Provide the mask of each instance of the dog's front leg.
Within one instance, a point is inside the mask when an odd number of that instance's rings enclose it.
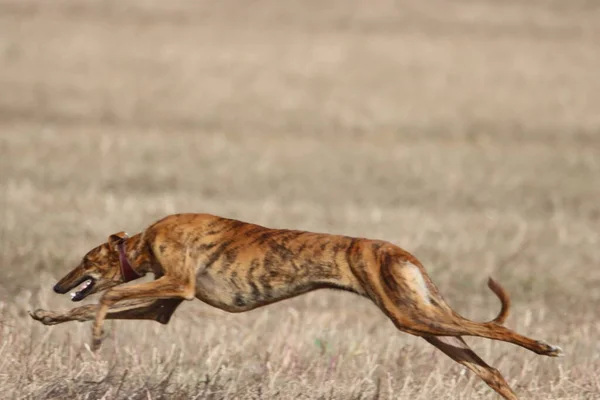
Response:
[[[132,299],[134,300],[124,301],[110,308],[105,319],[125,319],[154,320],[164,324],[167,323],[175,309],[184,300],[176,299],[163,300],[143,299]],[[61,313],[39,309],[29,313],[32,318],[46,325],[54,325],[71,321],[77,321],[81,322],[94,320],[100,305],[95,304],[93,305],[86,305],[72,309],[67,312]]]
[[[119,286],[111,289],[104,293],[101,299],[95,316],[95,320],[92,329],[92,349],[95,351],[100,347],[102,339],[102,327],[109,311],[116,303],[134,300],[151,299],[152,301],[160,299],[183,300],[191,300],[195,297],[193,280],[182,277],[172,277],[166,275],[156,280],[129,286]]]
[[[71,321],[79,321],[81,322],[93,319],[99,305],[87,305],[75,308],[63,313],[38,309],[29,312],[29,314],[33,319],[38,321],[45,325],[54,325]]]

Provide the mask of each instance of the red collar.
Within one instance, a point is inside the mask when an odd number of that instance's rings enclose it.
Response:
[[[119,257],[121,274],[125,283],[142,277],[140,274],[133,269],[127,258],[125,250],[125,240],[122,240],[118,247],[119,247]]]

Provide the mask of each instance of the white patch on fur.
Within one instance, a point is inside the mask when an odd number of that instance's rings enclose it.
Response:
[[[411,263],[406,263],[404,267],[407,270],[404,273],[410,285],[421,297],[427,304],[431,304],[430,296],[428,288],[424,278],[419,268],[415,265]]]

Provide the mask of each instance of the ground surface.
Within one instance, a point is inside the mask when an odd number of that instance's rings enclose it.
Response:
[[[68,271],[86,251],[119,230],[136,231],[169,212],[208,212],[272,226],[332,232],[390,240],[418,255],[449,302],[463,315],[483,321],[497,314],[499,303],[484,285],[489,274],[502,283],[513,297],[513,313],[506,324],[522,333],[561,345],[568,356],[559,360],[541,357],[509,344],[466,338],[483,358],[498,367],[523,399],[597,399],[600,392],[600,47],[600,10],[590,1],[419,2],[315,1],[291,2],[105,1],[101,2],[0,0],[0,388],[3,398],[115,398],[444,399],[495,398],[490,389],[421,340],[400,332],[371,304],[350,294],[322,291],[240,315],[228,315],[197,302],[183,304],[168,327],[149,322],[115,322],[97,362],[87,350],[90,325],[74,323],[49,328],[32,321],[25,312],[34,308],[68,309],[73,304],[50,290],[56,279]]]

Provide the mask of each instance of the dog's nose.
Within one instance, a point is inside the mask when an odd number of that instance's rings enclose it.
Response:
[[[63,293],[62,292],[58,284],[56,284],[53,288],[53,289],[55,292],[61,294],[59,293]]]

